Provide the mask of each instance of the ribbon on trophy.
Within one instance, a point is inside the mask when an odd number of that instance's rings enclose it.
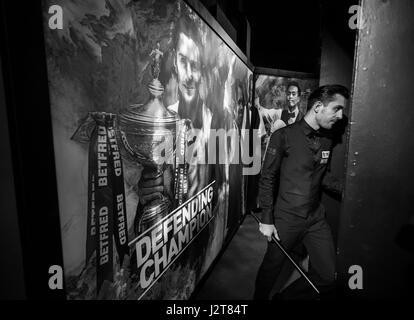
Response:
[[[115,216],[114,233],[115,243],[119,257],[121,266],[122,266],[125,255],[129,255],[128,239],[127,234],[127,226],[126,205],[122,161],[119,148],[117,143],[114,125],[114,117],[112,117],[107,130],[109,144],[110,162],[110,166],[112,171],[113,201],[113,207],[116,214]]]
[[[106,117],[96,117],[97,127],[97,140],[95,144],[90,146],[90,152],[95,153],[96,160],[89,169],[89,173],[95,176],[94,180],[95,186],[95,212],[94,216],[97,229],[95,240],[97,275],[97,293],[105,280],[112,282],[113,278],[113,216],[113,191],[111,182],[113,175],[110,165],[110,150],[108,140],[108,134]]]
[[[83,126],[83,133],[75,133],[77,140],[89,140],[88,171],[88,201],[87,224],[86,255],[86,265],[95,251],[96,253],[97,283],[97,294],[105,280],[113,282],[113,246],[114,242],[119,258],[121,268],[125,255],[129,255],[127,228],[127,219],[122,161],[115,133],[115,115],[102,112],[92,112]],[[85,135],[86,131],[90,132]],[[94,120],[92,124],[91,118]]]
[[[97,235],[96,217],[95,216],[96,212],[95,207],[95,175],[92,169],[96,163],[96,152],[94,152],[97,144],[97,129],[95,126],[91,134],[88,157],[88,197],[87,220],[87,226],[86,249],[86,265],[96,249]]]
[[[177,207],[183,204],[187,200],[188,186],[188,165],[186,157],[186,148],[188,135],[188,131],[190,127],[189,120],[185,119],[177,121],[177,141],[175,157],[175,184],[174,182],[175,206]]]

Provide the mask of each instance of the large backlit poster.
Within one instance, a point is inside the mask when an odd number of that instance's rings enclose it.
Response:
[[[234,228],[243,206],[239,203],[243,193],[240,157],[243,136],[241,128],[249,126],[252,72],[199,16],[184,1],[150,1],[104,0],[66,1],[53,0],[43,2],[46,52],[52,119],[66,290],[68,299],[187,299],[218,253],[229,230]],[[53,5],[62,8],[63,28],[53,28],[53,17],[48,10]],[[224,138],[216,132],[221,130],[225,133]],[[210,151],[213,146],[217,147],[216,153]]]
[[[299,121],[306,112],[307,102],[309,96],[312,91],[318,87],[319,80],[315,78],[300,78],[285,76],[258,74],[255,75],[255,99],[254,104],[259,113],[260,122],[258,128],[262,143],[262,156],[271,133],[294,122]],[[290,104],[291,97],[288,97],[288,90],[291,85],[295,87],[300,86],[296,89],[297,95],[297,99]]]

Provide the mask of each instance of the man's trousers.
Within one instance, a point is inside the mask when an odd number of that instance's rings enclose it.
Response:
[[[321,204],[317,210],[305,218],[288,213],[279,211],[275,218],[275,225],[282,244],[288,253],[297,245],[301,242],[304,244],[308,252],[310,261],[308,275],[321,292],[333,290],[335,280],[335,250],[331,230],[326,220],[324,207]],[[254,299],[265,300],[269,299],[269,295],[282,269],[283,265],[287,259],[275,243],[272,241],[267,243],[267,249],[257,275]]]

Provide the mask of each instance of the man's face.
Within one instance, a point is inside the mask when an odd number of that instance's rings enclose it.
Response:
[[[298,88],[295,86],[289,86],[287,90],[286,97],[288,104],[289,107],[292,108],[296,106],[299,103],[300,99],[298,91]]]
[[[326,106],[321,106],[318,111],[316,115],[316,120],[320,127],[327,129],[331,129],[335,122],[343,118],[343,110],[346,104],[346,99],[342,95],[336,94],[333,101],[329,102]]]
[[[197,96],[199,84],[201,78],[200,65],[200,51],[196,44],[193,40],[183,33],[180,33],[177,48],[175,60],[175,65],[178,77],[178,85],[182,98],[188,103],[193,102]]]

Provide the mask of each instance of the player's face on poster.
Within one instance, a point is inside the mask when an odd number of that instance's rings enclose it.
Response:
[[[176,53],[175,62],[178,79],[178,84],[180,95],[188,105],[194,101],[195,101],[198,91],[199,83],[201,78],[200,63],[200,51],[194,40],[189,37],[184,33],[180,33]]]
[[[295,107],[298,103],[299,103],[300,99],[297,86],[289,86],[289,88],[287,90],[287,98],[288,106],[291,108]]]

